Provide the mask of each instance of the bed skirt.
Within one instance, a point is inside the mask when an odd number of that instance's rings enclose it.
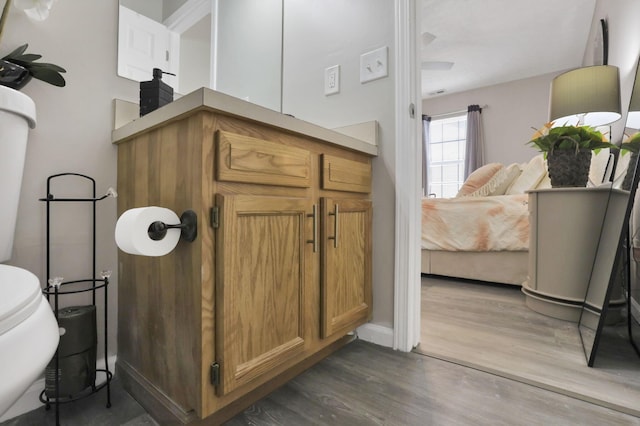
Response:
[[[422,250],[421,261],[421,273],[427,274],[484,281],[507,284],[520,285],[527,280],[528,272],[528,251],[467,252]]]

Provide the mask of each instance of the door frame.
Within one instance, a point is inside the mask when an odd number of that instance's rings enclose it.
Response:
[[[394,271],[394,328],[393,349],[409,352],[420,342],[420,290],[421,286],[420,273],[420,242],[421,222],[420,218],[421,180],[420,142],[422,106],[421,97],[421,73],[418,67],[420,20],[420,0],[395,0],[395,36],[396,40],[395,59],[396,66],[395,99],[395,172],[396,177],[395,190],[395,248]]]

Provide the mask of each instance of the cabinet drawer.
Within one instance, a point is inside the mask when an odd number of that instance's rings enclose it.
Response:
[[[322,156],[322,189],[345,191],[352,192],[367,193],[371,193],[371,166],[370,162],[364,163],[324,154]]]
[[[310,187],[311,181],[311,153],[306,150],[247,136],[219,130],[216,134],[217,144],[217,164],[216,171],[218,180],[236,182],[296,187]]]

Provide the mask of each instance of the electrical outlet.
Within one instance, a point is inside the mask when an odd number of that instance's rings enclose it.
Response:
[[[336,66],[329,67],[325,69],[324,78],[324,94],[329,95],[339,93],[340,89],[340,65],[334,65]]]
[[[360,56],[360,82],[364,83],[388,76],[388,50],[387,45],[378,49],[365,53]]]

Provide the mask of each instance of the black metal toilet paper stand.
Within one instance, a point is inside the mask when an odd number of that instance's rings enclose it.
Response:
[[[95,362],[95,345],[91,354],[81,361],[91,360],[94,364],[88,366],[89,372],[86,387],[80,391],[62,396],[60,387],[61,381],[61,358],[60,351],[62,344],[59,345],[51,362],[54,369],[47,367],[46,382],[53,380],[53,388],[47,385],[40,395],[40,400],[48,411],[54,404],[55,410],[56,425],[60,425],[60,417],[59,404],[68,403],[88,396],[105,388],[107,389],[107,408],[111,407],[110,383],[114,374],[109,370],[108,359],[108,288],[110,271],[101,271],[99,279],[96,274],[96,214],[97,202],[111,196],[116,196],[115,191],[110,189],[104,196],[97,197],[95,180],[88,176],[75,173],[62,173],[49,176],[47,180],[47,196],[38,200],[46,203],[46,270],[47,286],[42,290],[49,301],[53,300],[53,307],[56,320],[61,328],[59,304],[59,297],[66,295],[87,292],[91,292],[93,309],[97,309],[96,296],[97,290],[103,289],[104,325],[104,353],[105,369],[97,369]],[[51,210],[52,204],[61,202],[82,203],[92,203],[92,278],[69,281],[65,281],[61,278],[51,276]],[[91,187],[91,196],[85,198],[71,197],[55,197],[52,193],[51,188],[52,180],[65,176],[69,179],[85,179]],[[104,382],[97,384],[97,372],[103,373],[106,378]],[[95,336],[98,330],[94,330]]]

